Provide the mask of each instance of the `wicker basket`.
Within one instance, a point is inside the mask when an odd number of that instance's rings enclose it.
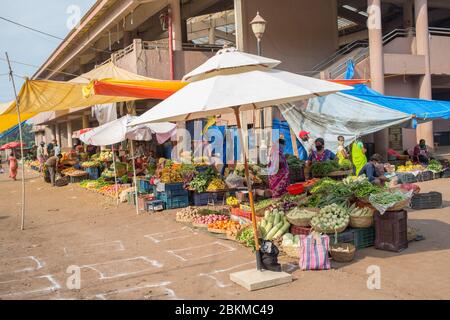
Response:
[[[299,246],[288,245],[284,245],[283,247],[282,245],[282,249],[286,254],[286,255],[292,258],[300,259],[300,251]]]
[[[387,211],[400,211],[404,209],[404,208],[409,206],[410,202],[410,200],[409,198],[398,202],[394,205],[393,206],[388,208]]]
[[[368,228],[372,226],[373,224],[373,215],[371,216],[360,216],[362,217],[356,216],[350,216],[350,221],[349,226],[353,228]]]
[[[318,228],[320,227],[312,227],[313,230],[318,232],[321,233],[332,234],[336,233],[340,233],[346,230],[348,226],[348,224],[343,227],[334,230],[328,229],[329,230]]]
[[[350,262],[353,260],[355,253],[356,249],[354,245],[353,244],[345,243],[339,243],[330,246],[330,253],[333,260],[339,262]],[[337,248],[343,248],[348,249],[348,253],[347,251],[336,251]]]
[[[286,217],[290,224],[297,226],[303,227],[307,227],[311,225],[310,224],[311,218],[293,218],[289,217],[289,213]],[[308,209],[304,209],[304,210],[313,212],[317,213],[321,210],[318,208],[306,208]]]

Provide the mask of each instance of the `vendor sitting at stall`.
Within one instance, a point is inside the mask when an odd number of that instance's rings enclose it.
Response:
[[[271,190],[273,198],[276,198],[281,196],[286,193],[286,190],[290,183],[289,174],[289,169],[286,158],[284,155],[285,139],[279,139],[278,144],[274,144],[271,151],[270,155],[269,168],[269,186]]]
[[[309,156],[307,161],[305,165],[310,166],[315,162],[321,162],[329,160],[334,160],[337,156],[332,152],[324,147],[324,139],[322,138],[317,138],[315,141],[315,150],[313,150]]]
[[[413,160],[414,162],[418,162],[424,164],[428,164],[431,159],[426,142],[423,138],[419,142],[419,144],[415,146],[413,153]]]
[[[359,173],[359,175],[365,175],[371,183],[382,186],[387,180],[387,178],[383,175],[379,174],[376,167],[380,164],[382,160],[380,155],[378,154],[374,154],[370,159],[370,161],[363,166]]]

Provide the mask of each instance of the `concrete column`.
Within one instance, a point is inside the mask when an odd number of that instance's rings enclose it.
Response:
[[[60,130],[59,125],[57,122],[55,125],[55,136],[56,136],[55,138],[59,146],[61,146]]]
[[[405,0],[404,4],[403,5],[403,28],[406,29],[413,27],[414,14],[413,13],[413,0]]]
[[[145,56],[145,52],[143,52],[143,48],[142,41],[141,39],[134,39],[133,42],[134,46],[135,60],[135,68],[135,73],[146,76],[145,71],[145,65],[143,62],[145,59],[144,54]]]
[[[235,28],[236,46],[237,50],[244,52],[245,51],[244,44],[244,24],[243,17],[244,17],[242,0],[234,0],[235,22]]]
[[[50,131],[50,137],[52,143],[54,139],[56,139],[55,131],[55,127],[54,125],[50,125],[49,127]]]
[[[172,30],[172,34],[173,50],[176,51],[182,51],[182,40],[181,13],[180,0],[169,0],[169,4],[171,9]]]
[[[208,37],[208,41],[210,45],[214,45],[216,40],[215,31],[215,21],[211,19],[210,22],[209,33]]]
[[[82,117],[82,127],[83,129],[88,128],[89,128],[89,116],[85,114]]]
[[[424,67],[425,65],[424,75],[420,76],[419,83],[419,97],[422,99],[432,100],[432,89],[430,65],[430,51],[428,23],[428,0],[415,0],[416,37],[417,55],[423,55],[425,60]],[[416,132],[417,140],[425,139],[428,146],[434,148],[433,123],[434,122],[430,121],[426,123],[418,125]]]
[[[367,11],[369,16],[367,21],[369,40],[370,68],[371,88],[384,95],[384,63],[383,48],[382,31],[381,0],[368,0],[368,7]],[[375,151],[380,154],[383,158],[387,160],[387,150],[389,146],[389,132],[387,128],[374,134],[375,146]]]
[[[73,141],[72,136],[73,132],[72,128],[72,124],[71,120],[67,120],[67,135],[68,147],[71,148],[73,147]]]

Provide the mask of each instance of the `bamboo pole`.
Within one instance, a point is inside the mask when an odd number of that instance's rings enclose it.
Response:
[[[135,189],[135,193],[136,211],[137,215],[139,215],[139,210],[138,197],[137,180],[136,173],[135,160],[134,147],[133,140],[129,140],[131,144],[132,163],[133,167],[134,185]]]
[[[21,230],[24,230],[25,226],[25,165],[24,161],[23,140],[22,125],[20,110],[20,105],[15,84],[14,77],[9,57],[7,52],[5,52],[6,58],[8,63],[10,80],[11,80],[13,87],[16,103],[17,114],[18,118],[19,132],[20,141],[21,157],[22,166],[21,170],[22,190],[22,209],[21,226]]]
[[[113,162],[114,170],[115,187],[116,193],[116,205],[119,205],[119,198],[118,187],[117,172],[115,156],[115,147],[113,144],[112,149]]]
[[[234,111],[235,115],[237,124],[238,133],[240,144],[243,149],[244,164],[246,181],[247,181],[247,188],[249,193],[249,197],[251,210],[251,214],[252,226],[254,234],[255,247],[257,270],[262,270],[260,250],[259,240],[258,236],[256,220],[254,201],[252,184],[250,180],[248,161],[248,158],[244,146],[244,141],[242,132],[241,123],[239,112],[239,108],[235,106]]]

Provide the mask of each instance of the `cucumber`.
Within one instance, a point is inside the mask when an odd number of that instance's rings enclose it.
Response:
[[[267,233],[266,238],[268,240],[272,240],[274,236],[279,230],[279,229],[283,227],[283,222],[280,222],[276,225]]]
[[[274,236],[275,240],[276,239],[280,237],[289,230],[290,224],[288,223],[284,223],[282,226],[277,232]]]
[[[280,222],[281,218],[281,215],[277,213],[276,215],[275,213],[274,223],[272,224],[276,225]]]

